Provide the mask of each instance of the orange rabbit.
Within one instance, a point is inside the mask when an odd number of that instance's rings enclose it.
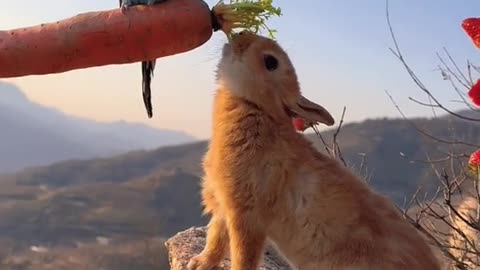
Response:
[[[291,118],[298,115],[308,121],[334,125],[334,120],[327,110],[302,96],[295,70],[288,56],[275,41],[249,32],[235,35],[223,48],[223,55],[218,67],[218,89],[215,96],[213,118],[213,133],[207,154],[204,159],[203,200],[206,212],[212,215],[208,230],[206,246],[202,253],[191,259],[188,268],[192,270],[212,270],[230,253],[233,270],[253,270],[258,269],[266,240],[272,241],[289,262],[293,269],[310,270],[334,269],[341,270],[436,270],[441,268],[430,248],[414,227],[404,220],[390,201],[370,190],[366,184],[335,160],[318,152],[307,139],[293,128]]]

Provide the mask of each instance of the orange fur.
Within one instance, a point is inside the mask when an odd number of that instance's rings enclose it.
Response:
[[[213,132],[208,151],[204,159],[203,200],[205,212],[213,215],[208,227],[207,244],[202,253],[192,259],[188,267],[192,270],[213,270],[229,251],[233,270],[251,270],[258,269],[265,242],[271,240],[295,269],[308,270],[336,269],[341,270],[426,270],[440,269],[439,264],[427,244],[415,229],[403,219],[389,200],[371,191],[366,184],[336,161],[318,152],[308,140],[293,129],[288,111],[293,111],[306,118],[332,125],[333,120],[326,110],[317,105],[316,110],[305,108],[294,68],[285,52],[272,40],[246,32],[234,37],[231,42],[225,45],[218,71],[218,90],[215,96],[213,118]],[[274,56],[278,61],[278,68],[272,71],[265,68],[265,54]]]
[[[479,232],[468,225],[464,220],[474,223],[479,219],[478,215],[479,207],[478,200],[473,196],[469,196],[460,203],[457,210],[461,217],[455,214],[451,213],[451,221],[454,226],[451,230],[451,237],[449,238],[450,250],[451,254],[471,268],[476,270],[476,266],[480,266],[480,258],[474,254],[474,250],[480,250],[480,236]],[[460,234],[458,230],[460,230],[462,234]]]

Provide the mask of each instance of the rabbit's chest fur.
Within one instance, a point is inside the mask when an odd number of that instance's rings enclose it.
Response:
[[[275,154],[281,146],[281,138],[274,127],[276,122],[255,105],[239,98],[234,98],[224,91],[219,91],[215,100],[214,123],[214,129],[212,139],[207,153],[204,160],[204,167],[207,181],[212,181],[220,193],[224,193],[236,199],[237,207],[257,209],[263,212],[263,208],[269,208],[268,213],[277,205],[280,191],[278,187],[282,182],[281,177],[286,178],[281,172],[286,170],[289,166],[287,159]]]

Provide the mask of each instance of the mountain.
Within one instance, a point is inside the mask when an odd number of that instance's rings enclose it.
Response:
[[[136,151],[114,157],[79,161],[67,161],[44,167],[31,168],[12,174],[0,177],[0,254],[12,269],[48,269],[47,265],[66,263],[68,269],[84,269],[86,264],[95,269],[117,269],[120,258],[131,260],[122,264],[125,269],[131,269],[125,265],[144,265],[145,259],[136,253],[140,249],[127,249],[143,241],[154,240],[160,253],[159,238],[163,239],[191,226],[205,225],[209,218],[201,215],[200,193],[201,159],[207,147],[207,141],[175,146],[162,147],[152,151]],[[430,166],[420,161],[426,159],[426,153],[432,159],[442,159],[448,151],[469,154],[476,147],[457,145],[446,145],[419,134],[416,128],[424,129],[440,140],[449,141],[461,140],[473,144],[480,144],[480,125],[444,116],[430,119],[420,118],[409,121],[401,119],[373,119],[345,125],[337,137],[343,154],[349,166],[356,172],[364,176],[365,170],[359,170],[364,155],[373,187],[380,192],[389,196],[398,204],[402,205],[404,198],[412,194],[420,183],[431,189],[439,182]],[[48,247],[50,257],[42,256],[30,250],[34,246]],[[320,150],[326,153],[319,138],[312,134],[306,134]],[[326,142],[331,142],[335,130],[329,130],[321,134]],[[138,269],[166,269],[166,258],[162,256],[162,267],[144,266]],[[438,162],[436,166],[451,169],[449,162]],[[75,268],[72,262],[65,262],[66,258],[71,258],[82,266]],[[103,247],[99,239],[109,239],[108,248]],[[16,268],[20,262],[28,266]],[[2,247],[9,250],[2,253]],[[87,253],[86,249],[98,255]]]
[[[359,170],[364,156],[366,160],[365,165],[371,175],[371,185],[384,194],[394,199],[397,203],[402,204],[406,195],[412,194],[420,184],[428,188],[439,184],[439,180],[430,164],[426,163],[428,159],[435,161],[433,165],[436,169],[448,168],[448,174],[454,167],[459,170],[466,168],[466,163],[469,155],[480,147],[480,126],[479,122],[466,121],[452,116],[442,116],[433,118],[418,118],[409,120],[399,119],[370,119],[362,122],[345,125],[338,136],[338,141],[349,166]],[[451,160],[445,160],[450,154],[461,157],[463,164],[451,164]],[[480,118],[480,113],[474,113],[470,111],[460,111],[458,114],[475,118]],[[327,140],[331,140],[334,130],[330,130],[321,135]],[[314,139],[317,146],[323,151],[319,139]],[[469,145],[454,142],[463,142]],[[422,136],[421,132],[426,132]]]
[[[32,102],[15,86],[11,84],[0,82],[0,131],[0,172],[11,172],[25,167],[45,165],[68,159],[81,159],[110,156],[133,150],[158,148],[162,146],[183,144],[194,141],[194,137],[179,131],[152,128],[142,124],[121,121],[110,123],[102,123],[67,115],[59,111]]]

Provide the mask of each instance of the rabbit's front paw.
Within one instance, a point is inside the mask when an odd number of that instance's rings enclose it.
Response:
[[[220,270],[220,269],[216,263],[211,262],[207,260],[205,256],[201,255],[197,255],[190,260],[187,266],[187,269],[190,270]]]

